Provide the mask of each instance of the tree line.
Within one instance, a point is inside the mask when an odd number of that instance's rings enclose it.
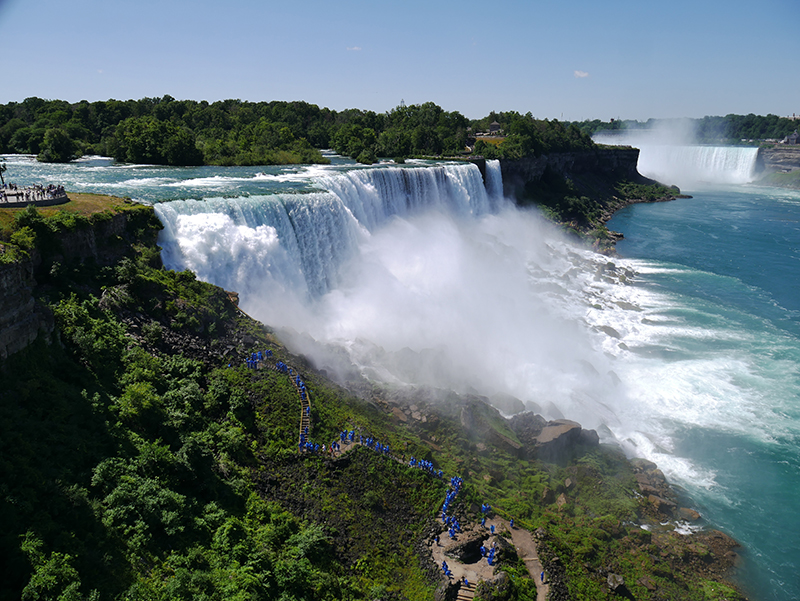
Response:
[[[60,100],[46,100],[34,97],[0,106],[0,153],[34,153],[41,162],[67,162],[81,156],[95,154],[110,156],[119,162],[176,165],[254,165],[328,162],[319,150],[329,148],[363,163],[374,163],[379,157],[401,159],[418,156],[452,156],[465,153],[474,141],[473,132],[486,130],[490,122],[498,119],[508,137],[491,145],[479,140],[476,150],[491,158],[515,158],[531,154],[593,147],[589,136],[574,127],[511,112],[491,114],[484,119],[471,121],[458,112],[448,112],[432,102],[415,105],[401,105],[385,113],[352,109],[337,111],[304,102],[227,100],[214,102],[183,100],[167,97],[70,103]]]

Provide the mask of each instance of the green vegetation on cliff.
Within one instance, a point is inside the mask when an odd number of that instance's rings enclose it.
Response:
[[[764,176],[757,181],[757,185],[761,185],[779,187],[794,189],[800,189],[800,169],[784,173],[771,173]]]
[[[450,475],[463,475],[466,484],[451,510],[464,524],[478,519],[481,502],[537,534],[554,598],[603,599],[615,597],[606,584],[609,572],[623,576],[626,590],[637,599],[719,599],[722,553],[657,525],[666,518],[638,490],[633,468],[616,449],[574,444],[550,463],[542,462],[529,442],[527,423],[508,422],[482,398],[439,391],[363,387],[359,398],[329,380],[301,357],[292,356],[267,328],[243,315],[220,288],[200,282],[190,273],[163,270],[153,240],[159,226],[148,207],[114,237],[134,239],[99,259],[69,259],[68,246],[55,240],[100,222],[50,228],[49,219],[33,210],[23,210],[9,227],[10,237],[29,227],[34,243],[37,302],[55,315],[56,331],[0,363],[0,561],[6,568],[0,599],[366,599],[432,599],[442,571],[431,563],[426,545],[442,527],[437,517]],[[312,439],[327,444],[347,428],[389,444],[395,456],[430,460],[447,475],[442,481],[359,445],[336,460],[325,454],[297,453],[300,400],[290,377],[267,367],[279,359],[293,366],[311,392]],[[510,578],[479,599],[535,599],[536,591],[520,560],[504,550],[500,564]],[[247,368],[244,361],[254,351],[270,348],[275,356],[260,369]],[[644,532],[639,524],[645,521],[658,531]]]

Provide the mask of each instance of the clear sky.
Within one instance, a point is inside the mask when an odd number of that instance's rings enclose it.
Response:
[[[0,0],[1,104],[31,96],[75,102],[164,96],[211,101],[233,98],[252,101],[302,100],[333,109],[358,108],[384,112],[398,105],[432,101],[446,109],[479,119],[493,110],[531,111],[535,117],[571,120],[620,118],[637,119],[756,113],[800,114],[800,0],[596,0],[460,1],[247,0]]]

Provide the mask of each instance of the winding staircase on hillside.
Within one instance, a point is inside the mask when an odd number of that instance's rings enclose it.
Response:
[[[520,557],[525,564],[537,588],[537,601],[545,601],[550,587],[537,579],[537,575],[543,570],[532,535],[529,531],[511,527],[513,523],[499,517],[494,517],[485,527],[489,528],[492,524],[499,530],[504,529],[510,532],[512,541]],[[301,401],[301,412],[299,429],[298,448],[301,453],[304,448],[304,443],[310,440],[312,428],[310,394],[298,372],[293,368],[280,361],[270,367],[277,371],[288,375]],[[457,567],[451,577],[460,582],[457,592],[456,601],[473,601],[478,580],[491,575],[487,573],[478,573],[464,565]],[[436,553],[431,547],[432,557],[436,563],[440,562],[447,545],[441,546],[436,542]],[[364,444],[358,437],[349,442],[344,440],[346,452]],[[405,464],[399,457],[387,454],[390,459]],[[266,359],[274,355],[268,350],[262,357]],[[474,579],[467,583],[464,578],[470,576]],[[484,527],[473,524],[472,529]],[[436,509],[438,514],[441,509]]]

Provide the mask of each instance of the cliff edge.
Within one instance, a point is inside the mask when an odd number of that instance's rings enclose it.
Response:
[[[592,150],[560,153],[512,160],[500,159],[505,195],[516,200],[520,206],[535,205],[541,208],[547,217],[594,245],[600,252],[613,252],[613,243],[623,235],[607,230],[605,224],[617,210],[634,203],[668,201],[682,196],[678,187],[664,185],[641,175],[637,169],[639,149],[628,147],[612,147],[600,146]]]

